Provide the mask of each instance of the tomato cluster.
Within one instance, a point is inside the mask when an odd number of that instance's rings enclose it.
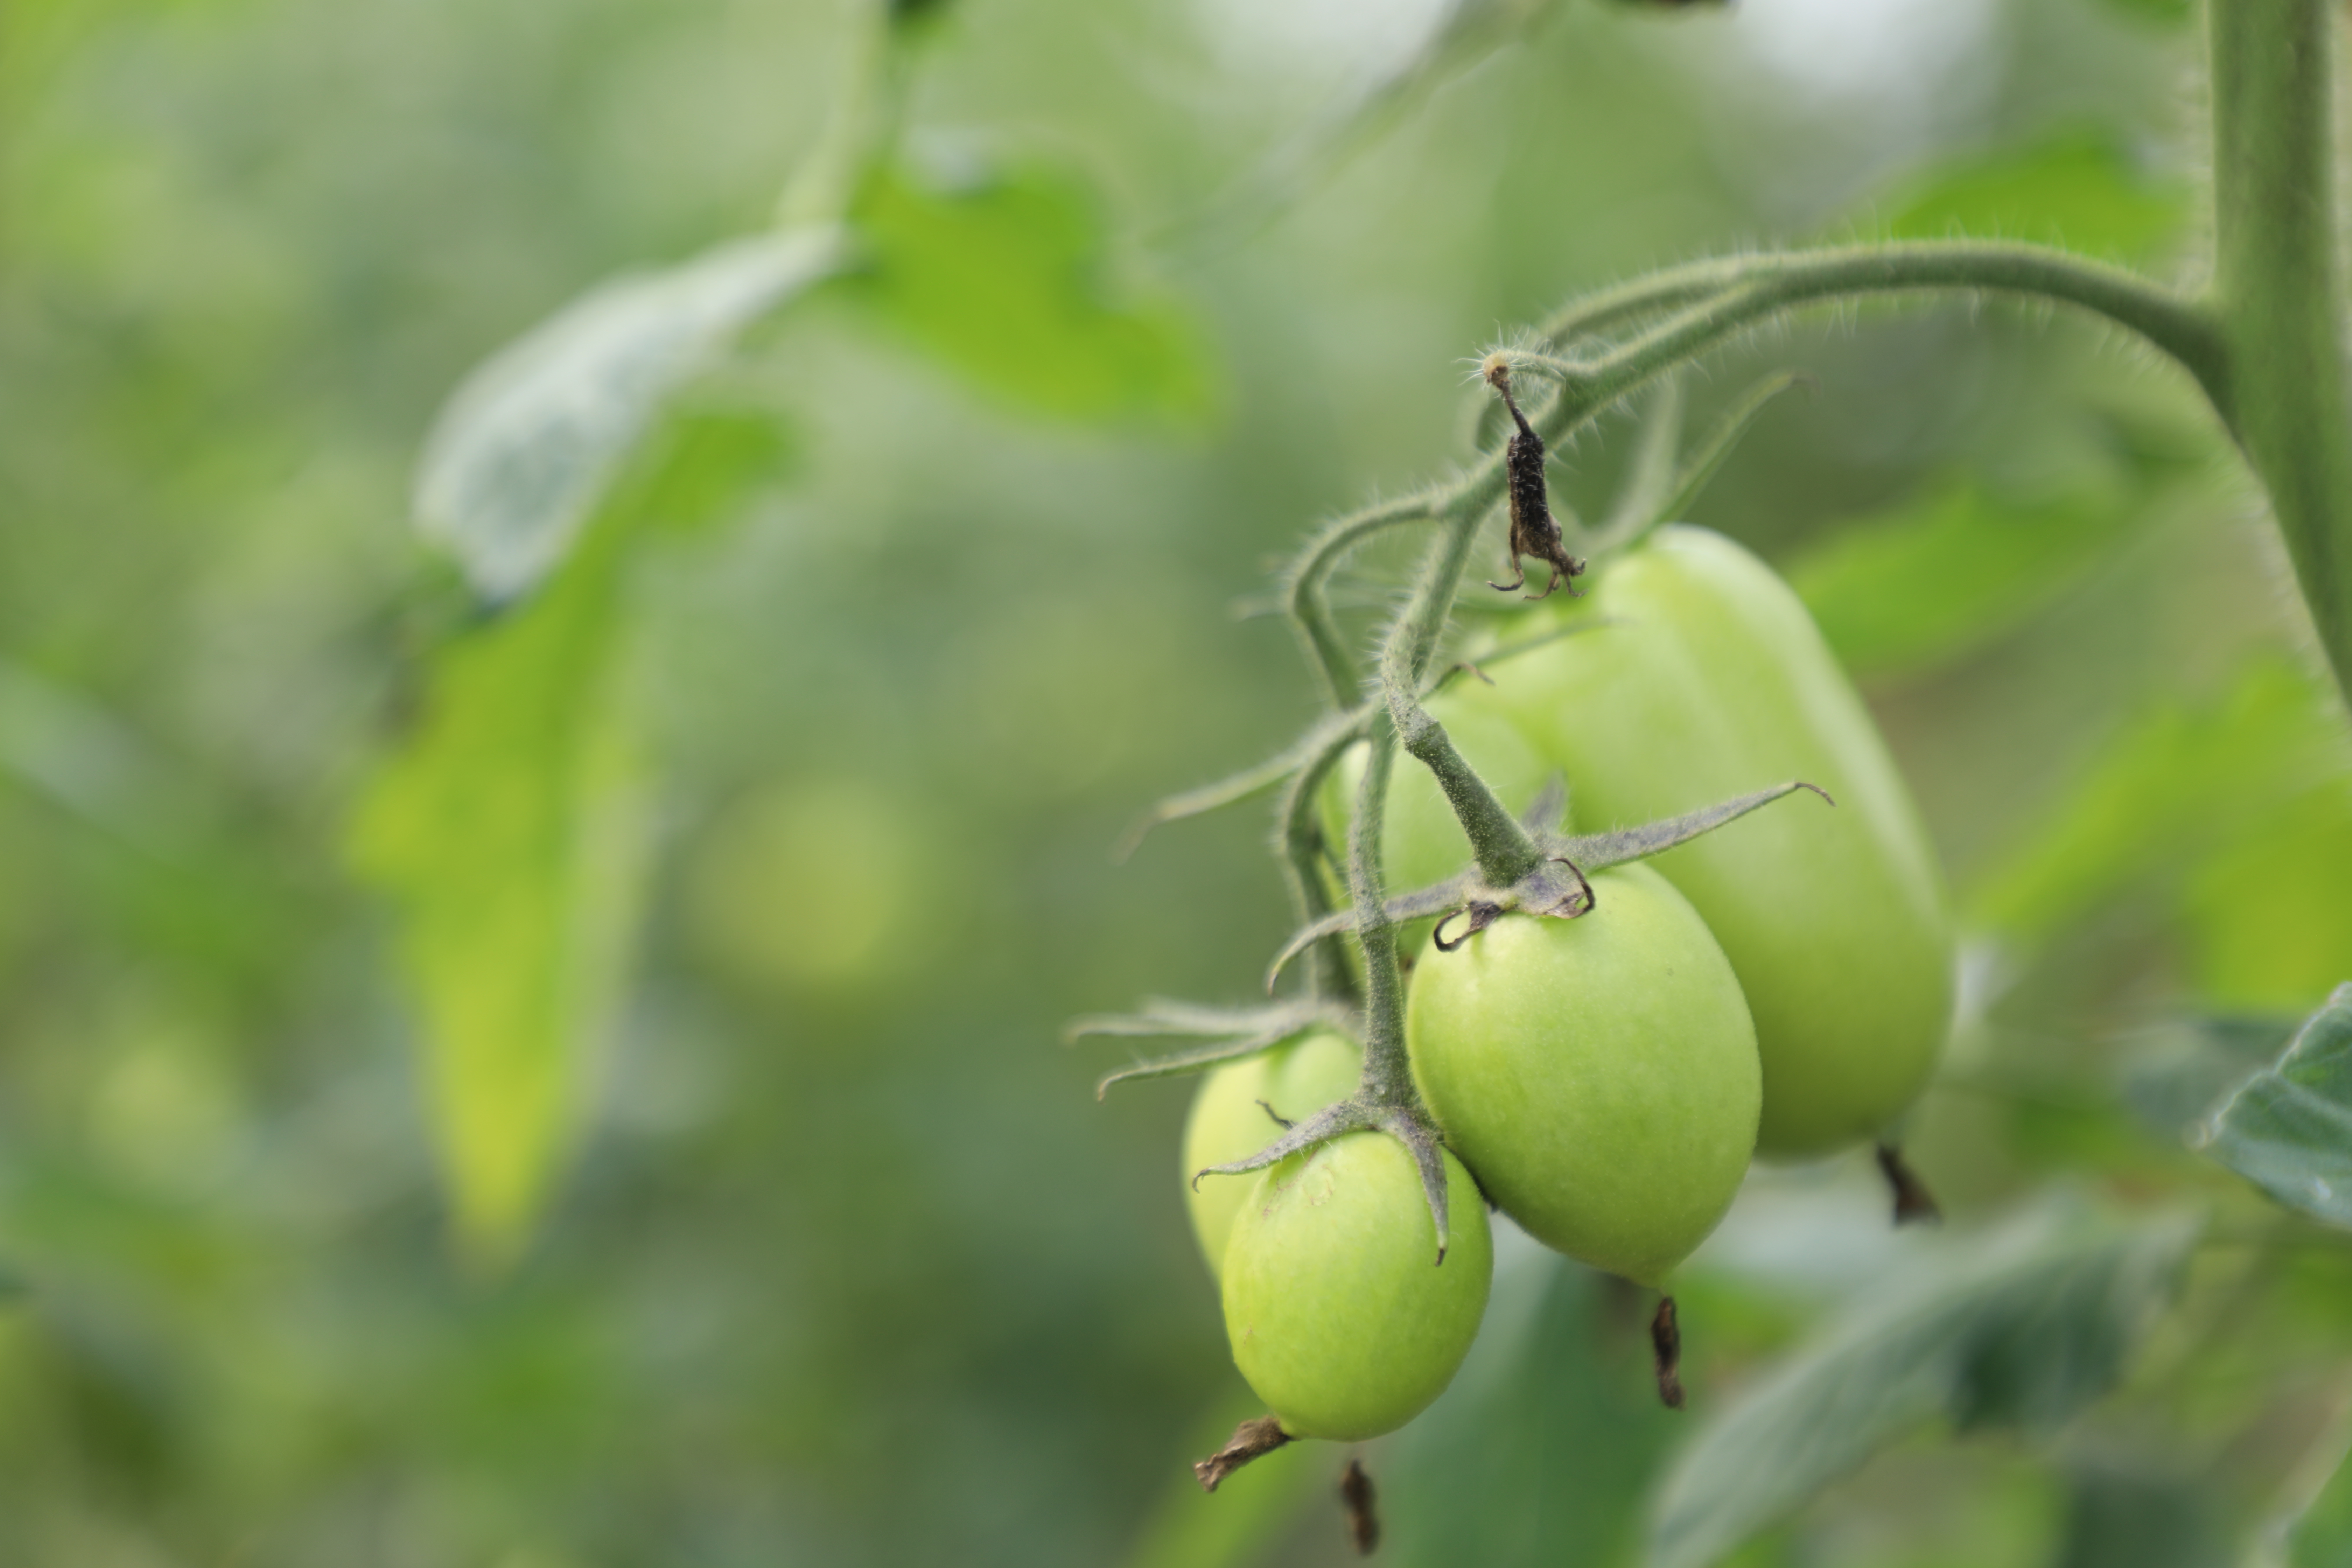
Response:
[[[1290,1436],[1364,1437],[1401,1426],[1444,1388],[1475,1335],[1490,1273],[1489,1202],[1549,1247],[1644,1285],[1658,1286],[1719,1222],[1754,1155],[1804,1158],[1885,1134],[1922,1088],[1948,1026],[1952,937],[1933,858],[1901,780],[1863,705],[1793,593],[1756,557],[1719,534],[1672,526],[1602,567],[1589,596],[1529,611],[1508,639],[1526,648],[1428,703],[1470,765],[1517,811],[1557,772],[1569,781],[1573,816],[1588,831],[1653,822],[1792,778],[1820,786],[1837,808],[1763,810],[1677,845],[1652,861],[1595,872],[1575,919],[1491,912],[1467,940],[1436,942],[1418,926],[1403,1026],[1414,1087],[1443,1135],[1450,1215],[1442,1267],[1432,1268],[1430,1210],[1407,1147],[1375,1131],[1350,1131],[1256,1173],[1194,1182],[1192,1218],[1222,1292],[1234,1360]],[[1356,1091],[1360,1060],[1353,1042],[1320,1030],[1213,1072],[1200,1089],[1184,1141],[1186,1174],[1245,1157],[1286,1127]],[[1470,847],[1427,771],[1404,761],[1394,774],[1382,855],[1393,888],[1439,882],[1462,872]],[[1358,759],[1322,799],[1327,835],[1341,842]]]

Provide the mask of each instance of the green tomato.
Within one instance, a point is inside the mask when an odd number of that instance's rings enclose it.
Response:
[[[1570,778],[1575,816],[1588,829],[1665,817],[1793,778],[1817,784],[1835,798],[1835,809],[1804,798],[1779,803],[1659,857],[1653,863],[1697,908],[1737,973],[1755,1024],[1765,1082],[1759,1151],[1769,1156],[1808,1157],[1879,1134],[1922,1090],[1949,1027],[1954,963],[1952,930],[1941,879],[1916,809],[1872,720],[1800,601],[1772,571],[1740,545],[1706,530],[1674,526],[1602,572],[1591,594],[1572,610],[1538,613],[1611,621],[1497,665],[1490,671],[1533,744]]]
[[[1593,876],[1594,909],[1575,921],[1508,914],[1454,952],[1429,952],[1416,966],[1408,999],[1407,1036],[1416,1083],[1450,1143],[1477,1173],[1488,1194],[1530,1234],[1559,1251],[1643,1284],[1655,1285],[1714,1229],[1738,1188],[1755,1143],[1761,1079],[1750,1016],[1730,965],[1690,903],[1656,872],[1634,864]]]
[[[1291,1436],[1360,1441],[1396,1429],[1428,1405],[1452,1380],[1477,1331],[1492,1280],[1492,1244],[1485,1201],[1459,1159],[1444,1154],[1450,1209],[1447,1249],[1437,1263],[1434,1229],[1413,1159],[1400,1142],[1383,1133],[1355,1131],[1281,1162],[1261,1176],[1234,1226],[1223,1278],[1223,1311],[1235,1365]]]
[[[1360,1053],[1355,1043],[1328,1030],[1317,1030],[1296,1041],[1223,1066],[1205,1075],[1192,1102],[1182,1141],[1182,1171],[1192,1226],[1213,1276],[1220,1270],[1234,1221],[1258,1175],[1208,1175],[1192,1184],[1196,1172],[1244,1158],[1271,1143],[1282,1130],[1265,1106],[1286,1121],[1298,1121],[1352,1093],[1361,1075]]]

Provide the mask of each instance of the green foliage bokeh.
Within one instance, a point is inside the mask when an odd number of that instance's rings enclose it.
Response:
[[[530,695],[554,626],[478,611],[408,527],[410,473],[438,405],[470,366],[611,273],[669,263],[764,222],[851,56],[845,8],[814,4],[34,0],[0,15],[0,1561],[91,1564],[1306,1563],[1343,1561],[1325,1455],[1285,1452],[1202,1500],[1182,1468],[1246,1413],[1171,1171],[1186,1089],[1142,1083],[1093,1102],[1102,1048],[1055,1046],[1062,1020],[1149,993],[1243,999],[1286,931],[1255,807],[1162,829],[1123,868],[1105,853],[1145,801],[1273,751],[1314,700],[1279,620],[1228,613],[1315,518],[1433,475],[1466,451],[1462,357],[1577,289],[1763,237],[1948,230],[2051,237],[2166,271],[2194,254],[2188,36],[2147,5],[1986,3],[1936,48],[1887,47],[1876,80],[1798,71],[1769,8],[1662,17],[1562,3],[1491,58],[1458,58],[1343,132],[1373,47],[1250,22],[1236,5],[972,0],[926,24],[907,107],[907,168],[864,187],[869,270],[812,294],[693,384],[653,537],[612,579],[562,581],[657,773],[638,823],[655,864],[625,1001],[572,1089],[587,1112],[473,1130],[485,1158],[565,1144],[538,1237],[501,1272],[452,1254],[425,1067],[387,911],[352,870],[468,857],[457,828],[489,774],[436,775],[446,806],[352,827],[404,741],[424,733],[487,768],[534,722],[603,747],[604,687],[576,713]],[[1815,390],[1769,413],[1700,509],[1787,572],[1874,700],[1973,922],[1964,1026],[1910,1145],[1959,1227],[2036,1205],[2047,1187],[2125,1209],[2187,1194],[2260,1208],[2183,1147],[2180,1129],[2352,971],[2352,819],[2341,715],[2325,704],[2245,479],[2182,381],[2077,321],[1957,306],[1809,322],[1740,346],[1693,394],[1705,411],[1769,368],[1805,368]],[[1897,1568],[2001,1561],[2092,1563],[2150,1495],[2179,1509],[2169,1547],[2254,1531],[2342,1414],[2352,1269],[2318,1247],[2246,1293],[2221,1259],[2183,1287],[2231,1335],[2052,1450],[1929,1428],[1837,1485],[1739,1561]],[[1507,1240],[1488,1332],[1448,1399],[1374,1453],[1398,1562],[1631,1563],[1669,1420],[1646,1405],[1636,1302]],[[1905,1251],[1860,1160],[1762,1177],[1683,1291],[1698,1400],[1721,1399]],[[582,1002],[497,984],[533,965],[484,888],[481,924],[410,938],[409,963],[478,975],[485,1028]],[[509,668],[515,694],[457,714],[433,705],[432,649]],[[1561,494],[1592,515],[1631,443],[1622,418],[1567,456]],[[1405,557],[1371,549],[1340,586],[1359,627],[1388,608]],[[2343,1528],[2339,1479],[2307,1536]]]

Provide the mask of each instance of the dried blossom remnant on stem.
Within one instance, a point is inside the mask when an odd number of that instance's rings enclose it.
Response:
[[[1506,446],[1507,492],[1510,526],[1508,552],[1513,581],[1487,585],[1506,592],[1524,588],[1527,580],[1523,558],[1532,556],[1549,563],[1553,575],[1543,594],[1526,595],[1532,600],[1547,597],[1586,569],[1584,560],[1568,555],[1560,528],[1549,510],[1545,470],[1546,447],[1517,405],[1509,385],[1509,362],[1499,354],[1489,357],[1485,367],[1484,379],[1500,394],[1517,428]]]
[[[1663,1404],[1670,1409],[1682,1410],[1686,1397],[1679,1377],[1679,1363],[1681,1343],[1675,1299],[1669,1295],[1663,1296],[1651,1325],[1658,1393]]]
[[[1271,1414],[1242,1422],[1222,1449],[1194,1464],[1193,1470],[1204,1491],[1213,1492],[1227,1476],[1253,1460],[1276,1449],[1293,1440],[1276,1415]]]
[[[1897,1227],[1911,1223],[1940,1223],[1942,1216],[1940,1207],[1922,1180],[1907,1166],[1895,1144],[1881,1142],[1875,1148],[1876,1162],[1893,1194],[1893,1222]]]
[[[1350,1458],[1341,1475],[1339,1491],[1345,1513],[1349,1540],[1360,1556],[1370,1556],[1376,1550],[1381,1534],[1376,1509],[1376,1495],[1372,1481],[1359,1459]]]

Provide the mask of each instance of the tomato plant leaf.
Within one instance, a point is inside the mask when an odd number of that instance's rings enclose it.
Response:
[[[1705,1568],[1894,1441],[1942,1416],[1961,1429],[1993,1425],[2047,1427],[2065,1419],[2112,1385],[2148,1316],[2168,1295],[2193,1230],[2177,1220],[2118,1227],[2041,1210],[1980,1238],[1949,1247],[1859,1301],[1701,1431],[1675,1464],[1662,1489],[1652,1534],[1653,1568]]]
[[[478,366],[445,404],[420,463],[414,505],[419,529],[455,555],[476,591],[495,603],[527,593],[561,562],[665,400],[745,326],[785,298],[837,270],[845,250],[836,227],[819,226],[730,241],[668,269],[621,276],[594,288]]]
[[[2071,1466],[2063,1531],[2053,1568],[2200,1568],[2235,1561],[2222,1508],[2214,1494],[2191,1476],[2109,1458]]]
[[[2286,1206],[2336,1226],[2352,1227],[2352,982],[2338,986],[2326,1005],[2303,1026],[2276,1062],[2250,1077],[2213,1112],[2201,1132],[2200,1147],[2212,1159],[2252,1182]]]
[[[1066,175],[1030,167],[956,189],[933,190],[904,174],[884,169],[870,179],[854,211],[869,267],[840,286],[912,341],[984,389],[1034,411],[1069,419],[1195,422],[1209,411],[1211,381],[1199,339],[1184,316],[1165,301],[1116,298],[1104,278],[1100,226],[1088,193]]]
[[[2336,1568],[2352,1560],[2352,1454],[2347,1454],[2337,1465],[2317,1494],[2286,1529],[2283,1568]]]
[[[2169,703],[2155,708],[2120,730],[2036,832],[1982,879],[1972,900],[1975,918],[1997,930],[2032,941],[2045,937],[2111,897],[2141,891],[2151,879],[2169,881],[2216,851],[2277,820],[2283,809],[2315,793],[2340,796],[2348,768],[2343,727],[2326,695],[2303,672],[2275,658],[2252,663],[2221,699],[2202,704]]]
[[[589,1062],[621,996],[620,973],[639,897],[646,825],[636,737],[620,696],[616,599],[624,537],[602,526],[536,602],[452,642],[435,659],[423,723],[375,780],[355,825],[354,854],[362,875],[394,900],[401,914],[400,952],[425,1037],[428,1092],[460,1237],[474,1255],[496,1262],[517,1248],[541,1207],[586,1099]]]
[[[1964,480],[1935,488],[1907,505],[1851,524],[1790,564],[1787,575],[1841,660],[1856,677],[1887,676],[1931,666],[1987,645],[2021,626],[2081,579],[2136,522],[2138,508],[2124,494],[2083,493],[2027,505],[1997,496]]]
[[[1884,216],[1870,227],[1890,238],[1938,239],[1957,235],[2028,240],[2120,259],[2144,258],[2180,231],[2189,210],[2189,191],[2184,182],[2154,178],[2140,169],[2111,135],[2096,131],[2074,131],[2026,148],[1954,163],[1925,174],[1878,205]]]
[[[2195,13],[2191,0],[2106,0],[2112,9],[2159,26],[2177,26],[2187,23]]]

